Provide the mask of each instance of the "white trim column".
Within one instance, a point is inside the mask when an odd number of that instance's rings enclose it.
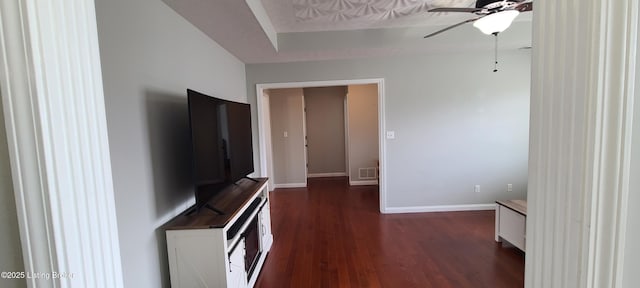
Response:
[[[527,233],[525,287],[621,287],[624,258],[627,206],[626,202],[629,192],[631,129],[633,118],[633,103],[638,25],[638,0],[569,0],[563,1],[539,0],[534,2],[531,114]]]
[[[26,280],[29,287],[123,287],[120,256],[112,181],[94,2],[89,0],[50,1],[28,0],[0,1],[0,86],[4,110],[21,239],[27,276],[42,276]]]

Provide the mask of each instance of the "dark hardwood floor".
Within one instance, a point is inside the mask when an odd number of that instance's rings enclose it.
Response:
[[[307,189],[277,189],[271,193],[272,224],[274,242],[255,287],[523,287],[524,277],[524,254],[515,248],[504,246],[494,241],[494,211],[482,211],[400,214],[380,215],[377,186],[363,186],[349,187],[345,178],[312,178]]]

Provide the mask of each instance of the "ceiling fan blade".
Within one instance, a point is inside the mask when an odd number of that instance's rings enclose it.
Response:
[[[443,7],[439,8],[436,8],[428,10],[428,12],[462,12],[473,13],[483,10],[480,8],[469,8],[451,7]]]
[[[520,12],[525,12],[532,11],[533,7],[533,2],[528,2],[520,4],[515,7],[515,10],[517,10]]]
[[[428,35],[424,36],[424,38],[428,38],[436,35],[449,30],[457,27],[467,23],[472,22],[481,18],[484,17],[483,15],[482,17],[480,17],[469,19],[445,28],[437,31]]]

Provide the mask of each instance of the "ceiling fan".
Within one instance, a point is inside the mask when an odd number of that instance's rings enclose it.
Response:
[[[466,7],[444,7],[431,9],[427,12],[455,12],[472,13],[480,16],[472,18],[447,27],[423,37],[428,38],[457,27],[467,23],[474,22],[473,25],[486,35],[495,35],[495,59],[493,72],[497,72],[497,49],[498,33],[502,32],[508,28],[516,17],[522,12],[532,11],[533,5],[532,1],[522,0],[476,0],[476,8]]]
[[[478,17],[466,20],[437,31],[423,37],[428,38],[470,22],[474,22],[474,26],[487,35],[492,34],[496,35],[508,28],[513,20],[522,12],[532,11],[533,5],[532,1],[524,2],[527,0],[476,0],[476,8],[468,7],[444,7],[431,9],[427,12],[455,12],[472,13],[480,16]]]

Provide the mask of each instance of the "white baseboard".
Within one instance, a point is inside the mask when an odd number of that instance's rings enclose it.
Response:
[[[333,173],[310,173],[306,176],[309,178],[330,177],[340,177],[347,176],[346,173],[347,172],[335,172]]]
[[[307,186],[307,184],[305,183],[282,183],[280,184],[274,184],[274,188],[303,188]]]
[[[349,183],[352,186],[370,185],[378,185],[378,181],[376,180],[364,180],[354,181],[350,180]]]
[[[412,213],[435,212],[442,212],[465,211],[488,210],[495,210],[496,204],[468,204],[466,205],[447,205],[425,206],[399,207],[387,207],[384,212],[390,214],[405,213]]]

